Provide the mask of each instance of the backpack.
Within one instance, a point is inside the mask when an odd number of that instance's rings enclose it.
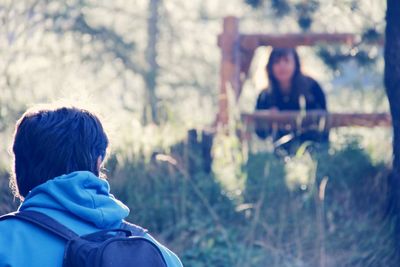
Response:
[[[42,213],[34,211],[20,211],[7,214],[0,217],[0,221],[6,219],[13,218],[23,220],[31,223],[44,229],[53,234],[54,234],[67,241],[64,254],[63,263],[63,267],[118,267],[122,266],[127,267],[168,267],[159,248],[151,241],[143,237],[146,231],[142,228],[135,225],[124,222],[122,228],[99,231],[86,235],[80,236],[65,226],[48,216]]]

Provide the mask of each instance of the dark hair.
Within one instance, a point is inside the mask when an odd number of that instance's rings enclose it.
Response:
[[[281,59],[290,55],[293,55],[295,67],[292,79],[292,85],[300,75],[301,77],[302,75],[300,66],[300,62],[299,53],[298,55],[296,49],[292,48],[281,48],[277,47],[279,48],[273,48],[268,60],[267,66],[266,66],[270,87],[274,90],[279,89],[279,83],[275,76],[273,71],[272,70],[273,65],[279,61]]]
[[[305,81],[304,76],[301,71],[301,66],[299,56],[295,48],[273,48],[271,53],[267,64],[266,69],[268,75],[269,83],[273,95],[280,95],[280,86],[278,81],[274,75],[273,70],[273,65],[281,59],[290,56],[288,55],[293,55],[295,63],[295,68],[292,79],[292,94],[296,96],[300,94],[303,89]]]
[[[108,143],[108,139],[100,121],[96,115],[86,110],[73,107],[61,107],[57,108],[48,108],[26,111],[17,122],[14,137],[12,149],[14,156],[14,178],[12,181],[16,195],[21,198],[25,196],[35,187],[55,177],[75,171],[90,171],[98,176],[100,175],[97,164],[97,160],[100,155],[104,159]]]

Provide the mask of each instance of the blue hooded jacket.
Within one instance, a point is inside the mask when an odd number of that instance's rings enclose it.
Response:
[[[129,208],[109,193],[109,185],[107,181],[99,178],[89,171],[78,171],[57,177],[33,189],[26,197],[19,210],[32,210],[41,212],[55,219],[80,235],[88,234],[100,230],[120,227],[123,219],[129,215]],[[22,266],[39,267],[53,267],[62,266],[65,241],[50,233],[29,223],[15,219],[8,219],[0,222],[0,267],[7,266],[18,267]],[[159,247],[169,267],[181,267],[182,264],[177,256],[167,248],[159,243],[150,234],[144,235]]]

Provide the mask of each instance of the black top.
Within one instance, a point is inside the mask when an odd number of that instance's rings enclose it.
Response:
[[[273,90],[263,90],[259,95],[257,100],[256,109],[259,110],[267,109],[275,107],[279,110],[289,110],[293,111],[301,109],[300,104],[300,100],[301,96],[304,96],[306,104],[306,110],[327,110],[326,103],[325,95],[320,86],[315,80],[309,77],[305,77],[304,87],[299,94],[295,90],[291,90],[291,93],[287,96],[282,94],[279,90],[271,91]]]
[[[278,90],[265,89],[259,94],[256,105],[256,110],[264,110],[272,108],[276,108],[282,111],[296,111],[304,108],[307,110],[327,110],[326,100],[325,95],[319,84],[312,78],[304,76],[302,82],[302,88],[297,88],[297,90],[292,89],[288,95],[284,95]],[[318,133],[314,131],[308,131],[294,138],[301,142],[306,140],[317,141],[327,141],[328,137],[328,133]],[[272,133],[264,128],[256,128],[256,134],[261,138],[265,138]],[[272,138],[276,140],[292,132],[283,130],[279,130]],[[301,106],[305,104],[305,108]]]

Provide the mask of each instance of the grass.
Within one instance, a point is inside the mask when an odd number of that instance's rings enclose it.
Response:
[[[213,173],[202,172],[200,168],[193,174],[189,174],[185,154],[178,151],[174,154],[155,157],[148,164],[139,160],[115,162],[111,181],[116,194],[132,208],[131,220],[147,227],[160,239],[178,252],[186,266],[377,266],[394,266],[392,254],[391,223],[383,220],[386,205],[388,168],[385,163],[374,161],[358,142],[352,142],[342,147],[311,154],[305,153],[292,158],[290,164],[270,153],[250,154],[247,161],[243,161],[238,178],[229,180],[229,186]],[[302,174],[297,176],[292,173]]]
[[[220,136],[214,140],[214,164],[212,173],[204,171],[199,147],[188,147],[186,140],[152,155],[136,154],[129,150],[117,149],[109,158],[106,166],[113,193],[131,208],[129,220],[146,228],[180,256],[185,266],[201,267],[206,266],[244,266],[248,267],[265,266],[279,267],[316,266],[320,267],[347,266],[396,266],[393,261],[392,224],[384,219],[386,207],[388,167],[386,163],[373,158],[356,138],[330,149],[311,153],[304,151],[293,157],[281,159],[268,151],[244,154],[241,145],[232,137],[225,138]],[[1,193],[0,212],[4,213],[15,209],[18,204],[13,198],[8,188],[8,174],[3,170],[0,186]]]

